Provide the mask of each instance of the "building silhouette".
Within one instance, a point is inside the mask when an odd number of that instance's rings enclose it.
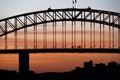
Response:
[[[89,69],[93,68],[93,61],[91,59],[90,62],[84,62],[84,67],[85,69]]]
[[[40,73],[36,73],[32,71],[28,71],[30,72],[26,75],[23,75],[23,76],[19,74],[19,73],[15,71],[1,70],[0,71],[0,80],[120,80],[120,64],[119,64],[115,62],[110,62],[106,65],[102,63],[98,64],[95,64],[95,66],[93,66],[93,61],[91,60],[88,62],[84,62],[84,66],[83,68],[79,67],[77,67],[73,70],[69,72],[52,72]]]

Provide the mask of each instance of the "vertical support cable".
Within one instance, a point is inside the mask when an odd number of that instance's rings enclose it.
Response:
[[[65,49],[67,44],[66,43],[66,22],[67,21],[65,20]],[[65,19],[66,19],[66,16],[65,14],[64,18],[65,16]]]
[[[83,47],[83,28],[82,19],[81,22],[81,47]],[[81,12],[81,20],[83,16]]]
[[[73,37],[73,10],[72,13],[72,48],[74,48]]]
[[[94,49],[96,44],[95,43],[96,38],[95,37],[96,36],[95,33],[96,35],[95,30],[95,20],[94,21],[93,27],[94,25],[93,29],[94,28],[93,30],[94,38]],[[95,11],[93,15],[94,17],[93,19],[96,19],[95,18]]]
[[[46,41],[46,45],[45,46],[47,49],[47,23],[45,23],[45,34],[46,40],[45,38]],[[46,16],[45,14],[45,18],[46,20]]]
[[[76,20],[74,20],[74,47],[76,47]],[[76,11],[74,11],[74,18],[76,15]]]
[[[14,19],[15,31],[15,36],[14,34],[15,38],[15,49],[17,49],[17,18]]]
[[[6,51],[8,46],[7,45],[7,34],[5,36],[5,49]],[[6,34],[7,32],[7,19],[5,22],[5,28]]]
[[[34,49],[36,49],[36,41],[35,43],[36,39],[36,27],[35,29],[36,25],[34,25]],[[34,22],[35,20],[35,14],[34,16]]]
[[[92,22],[90,22],[90,48],[92,48]],[[92,19],[92,14],[91,12],[90,19],[91,21]]]
[[[44,22],[43,24],[43,48],[45,48],[44,44],[45,45],[44,43],[45,41],[44,29]]]
[[[73,41],[73,20],[72,23],[72,48],[74,48]]]
[[[100,49],[101,47],[101,12],[100,14]]]
[[[62,21],[62,48],[64,48],[64,21]],[[62,15],[64,19],[64,13],[62,11]]]
[[[37,31],[38,33],[37,28],[37,24],[36,26],[36,49],[37,47],[37,42],[38,44],[37,38],[38,40],[37,35],[38,37]],[[35,14],[35,22],[37,23],[37,16]]]
[[[85,10],[84,12],[84,48],[86,48],[86,33],[85,30],[86,32],[85,28],[86,24],[85,26]]]
[[[56,37],[57,39],[56,35],[56,31],[57,23],[55,22],[55,48],[57,48],[57,40]],[[56,14],[55,16],[55,20],[56,20]]]
[[[24,27],[25,25],[24,32],[24,49],[27,49],[27,29],[26,24],[27,26],[27,18],[28,17],[24,16],[24,25],[25,23]]]
[[[37,49],[37,27],[36,22],[37,24],[37,18],[35,13],[34,15],[34,19],[35,23],[34,28],[34,49]]]
[[[55,48],[55,33],[54,28],[55,30],[54,26],[55,28],[54,20],[53,23],[53,48]],[[54,11],[53,13],[53,21],[54,19]]]
[[[43,13],[44,22],[43,25],[43,48],[45,48],[45,14]]]
[[[53,21],[53,48],[55,48],[55,33],[54,28],[55,30],[54,26],[55,28],[54,23]]]
[[[114,48],[114,27],[113,25],[112,32],[112,37],[113,35],[112,40],[112,48]],[[114,14],[113,16],[113,23],[114,21]]]
[[[105,48],[105,30],[104,32],[105,28],[104,23],[103,25],[103,48]],[[104,20],[104,12],[103,14],[103,22]]]
[[[111,48],[111,26],[109,25],[109,48]],[[110,25],[111,20],[110,13],[109,16],[109,23]]]
[[[43,27],[43,48],[47,48],[47,28],[46,17],[46,13],[44,13],[43,16],[44,20]]]
[[[113,29],[113,49],[115,47],[114,44],[114,26]]]

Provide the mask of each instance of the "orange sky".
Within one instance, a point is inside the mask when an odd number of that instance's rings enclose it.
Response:
[[[81,66],[81,67],[83,66],[83,62],[91,60],[93,60],[96,65],[96,63],[100,63],[102,62],[107,64],[107,63],[111,61],[115,61],[119,63],[120,63],[120,54],[97,54],[99,53],[93,54],[88,53],[82,54],[77,54],[79,53],[73,54],[69,53],[63,54],[65,53],[56,53],[52,54],[48,53],[49,54],[45,53],[47,54],[30,54],[30,69],[36,72],[60,72],[69,71],[73,69],[77,66]],[[18,54],[0,54],[0,69],[17,70],[18,72]],[[33,39],[34,35],[33,37],[33,32],[29,32],[28,34],[32,37],[28,37],[28,43],[27,41],[29,48],[33,48]],[[8,48],[14,48],[14,41],[13,37],[14,38],[13,34],[11,34],[10,33],[8,42],[9,46]],[[19,48],[23,48],[23,44],[24,44],[22,32],[19,32],[19,36],[18,43]],[[67,34],[67,47],[70,47],[71,45],[71,41],[68,39],[71,39],[71,32],[68,31]],[[47,44],[48,42],[48,47],[51,47],[52,43],[51,41],[52,39],[53,38],[49,37],[48,41]],[[62,44],[61,41],[62,38],[57,37],[57,45],[61,45]],[[43,43],[42,39],[38,38],[38,44],[41,44],[39,45],[38,46],[38,47],[42,47],[42,41]],[[2,38],[0,38],[1,42],[1,48],[5,48],[2,45],[4,45],[4,39]],[[96,41],[96,47],[99,47],[99,41]],[[96,35],[97,39],[95,40],[100,39],[97,37],[99,34],[99,32],[96,32]],[[86,42],[86,45],[89,47],[90,42],[88,42],[90,41]],[[86,36],[88,36],[90,33],[91,32],[86,32]],[[80,43],[79,40],[77,40],[77,47]],[[61,32],[58,32],[57,35],[61,36]],[[107,41],[105,43],[108,47],[108,41]],[[50,35],[53,33],[49,32],[49,36],[52,36]],[[77,38],[79,38],[81,37],[77,35]],[[109,32],[106,32],[106,36],[107,34]],[[43,34],[41,33],[39,32],[39,34]],[[117,43],[114,44],[117,45]],[[77,33],[79,33],[78,31]]]
[[[53,54],[47,53],[45,54],[30,54],[30,69],[35,71],[38,72],[60,72],[69,71],[73,69],[78,66],[83,66],[83,62],[91,60],[93,60],[95,64],[98,63],[107,63],[111,61],[115,61],[119,63],[120,63],[120,54],[100,54],[98,53],[92,54],[88,53],[82,54],[75,53],[77,54],[65,53],[55,53]],[[18,70],[18,54],[0,54],[0,69]],[[28,34],[28,39],[27,37],[28,43],[27,41],[28,47],[29,48],[33,48],[34,46],[33,42],[34,44],[33,38],[34,40],[33,31],[30,31],[26,34]],[[24,46],[24,39],[23,41],[24,36],[22,31],[18,31],[18,44],[17,42],[18,48],[23,48]],[[8,48],[13,49],[14,49],[14,34],[12,33],[8,35],[9,39],[8,40]],[[62,34],[61,29],[58,28],[59,31],[57,31],[57,47],[61,47],[62,45]],[[38,32],[38,48],[42,48],[43,46],[43,32]],[[72,36],[71,35],[71,31],[68,30],[66,33],[67,33],[66,41],[67,47],[71,48],[71,40]],[[51,31],[48,31],[47,39],[48,47],[52,47],[53,36]],[[100,37],[100,33],[99,30],[96,29],[95,35],[96,39],[94,40],[96,40],[95,44],[97,48],[100,46],[100,40],[99,42]],[[77,38],[76,42],[77,46],[81,45],[81,32],[79,31],[77,31],[76,40]],[[90,47],[90,32],[88,31],[86,31],[86,43],[87,47]],[[108,39],[109,39],[108,31],[106,31],[105,34],[105,43],[106,47],[109,47]],[[2,38],[0,38],[0,49],[3,49],[4,47],[4,37]],[[116,30],[115,33],[115,40],[118,41],[118,35]],[[119,46],[117,42],[114,42],[115,47]],[[112,37],[111,40],[112,41]],[[112,42],[110,43],[112,44]]]
[[[53,54],[48,53],[44,54],[30,54],[30,70],[32,70],[36,72],[61,72],[73,70],[76,67],[83,67],[83,63],[90,60],[93,60],[94,64],[105,63],[106,63],[106,66],[108,62],[113,61],[120,63],[120,54],[102,54],[98,53],[94,54],[88,53],[83,54],[77,53],[74,54],[70,53],[65,53],[67,54],[61,53],[55,53]],[[18,55],[16,54],[0,54],[0,69],[16,70],[18,71]]]

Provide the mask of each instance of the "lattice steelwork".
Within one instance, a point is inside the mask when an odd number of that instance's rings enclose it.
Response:
[[[27,39],[29,35],[30,38],[30,35],[28,33],[29,29],[28,28],[32,26],[33,26],[34,36],[34,49],[42,48],[45,49],[49,48],[48,45],[49,44],[48,39],[48,33],[49,35],[48,28],[49,24],[53,25],[52,26],[51,28],[52,36],[52,42],[51,49],[59,48],[66,49],[70,48],[73,49],[77,48],[81,49],[86,48],[92,49],[97,48],[103,49],[106,48],[105,41],[107,35],[108,40],[108,44],[109,46],[107,48],[109,49],[118,48],[116,49],[120,48],[120,36],[119,38],[120,32],[120,13],[113,12],[100,10],[97,10],[89,8],[82,9],[74,8],[69,8],[65,9],[51,9],[40,11],[33,12],[19,15],[7,18],[0,20],[0,37],[3,38],[4,38],[5,48],[3,49],[8,49],[8,35],[11,33],[15,34],[14,35],[14,49],[18,49],[19,45],[18,44],[18,37],[19,33],[17,32],[23,30],[24,38],[24,49],[28,49],[28,39]],[[58,47],[57,39],[59,30],[57,30],[59,25],[58,23],[61,23],[61,35],[62,33],[61,47]],[[42,36],[43,42],[42,44],[39,44],[38,38],[40,34],[37,33],[41,31],[42,32]],[[99,34],[99,48],[96,40],[96,32],[100,33]],[[67,35],[69,29],[72,36],[68,39]],[[89,37],[88,37],[87,33],[88,27],[89,25]],[[70,47],[68,47],[68,43],[67,43],[70,38]],[[88,48],[87,39],[89,38],[89,46]],[[43,44],[43,46],[42,47],[38,47],[38,45],[42,45]],[[108,33],[105,37],[106,31],[106,29]],[[41,30],[37,29],[40,27],[41,27]],[[78,40],[78,35],[79,37],[79,43]],[[43,26],[39,26],[40,25],[41,25]],[[107,29],[106,27],[107,25]]]

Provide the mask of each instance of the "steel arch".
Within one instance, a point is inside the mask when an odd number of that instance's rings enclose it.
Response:
[[[63,9],[51,9],[40,11],[32,12],[19,15],[13,16],[8,18],[2,19],[0,21],[0,37],[1,37],[15,31],[28,27],[35,25],[46,23],[62,21],[79,21],[90,22],[102,24],[108,25],[118,28],[120,28],[120,13],[108,11],[92,9],[88,8],[81,9],[77,8],[67,8]],[[92,16],[92,18],[89,17]],[[9,29],[10,27],[10,31]]]

